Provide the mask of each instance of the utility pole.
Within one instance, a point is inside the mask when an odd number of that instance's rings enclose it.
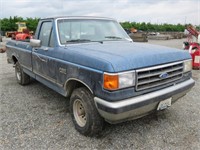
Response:
[[[187,17],[185,15],[185,24],[186,26],[186,21]]]

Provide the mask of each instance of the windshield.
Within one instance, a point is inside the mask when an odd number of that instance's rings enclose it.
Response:
[[[61,19],[63,20],[58,20],[58,32],[61,44],[65,44],[69,42],[73,43],[80,42],[92,42],[96,41],[103,42],[101,41],[126,40],[130,40],[129,36],[126,33],[123,29],[119,24],[118,22],[111,20],[91,19],[70,19]]]

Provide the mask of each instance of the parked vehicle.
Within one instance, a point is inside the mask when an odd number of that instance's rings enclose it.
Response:
[[[35,39],[30,39],[30,44],[27,42],[21,42],[12,40],[7,43],[7,51],[8,62],[15,64],[15,74],[17,82],[22,85],[30,84],[30,78],[33,78],[66,97],[70,97],[70,112],[75,128],[82,134],[88,136],[93,136],[102,131],[105,120],[112,124],[141,117],[151,112],[165,109],[187,93],[194,85],[194,81],[191,77],[192,62],[190,54],[184,51],[170,48],[140,43],[134,43],[119,24],[118,22],[110,18],[92,17],[58,17],[52,18],[41,19],[38,25],[35,35]]]
[[[33,31],[30,31],[28,30],[25,22],[19,22],[15,23],[18,25],[18,30],[16,31],[10,31],[6,32],[6,37],[9,38],[9,37],[15,40],[20,40],[20,41],[24,40],[28,40],[32,38],[33,34]]]
[[[186,29],[188,32],[188,41],[184,42],[183,47],[186,50],[188,50],[192,57],[192,65],[194,69],[200,69],[200,32],[199,32],[192,26],[190,25],[186,27]]]
[[[143,32],[142,30],[138,30],[134,28],[129,28],[131,29],[124,29],[131,39],[135,42],[148,42],[148,40],[147,33]]]

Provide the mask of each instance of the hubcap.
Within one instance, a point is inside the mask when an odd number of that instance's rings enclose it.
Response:
[[[86,119],[86,114],[84,106],[81,100],[77,99],[76,99],[73,104],[73,113],[76,121],[79,126],[84,127],[86,123],[87,117]]]

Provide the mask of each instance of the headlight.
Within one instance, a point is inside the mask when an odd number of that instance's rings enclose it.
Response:
[[[135,84],[135,71],[130,71],[132,72],[116,73],[104,73],[104,81],[103,85],[104,89],[111,90],[115,90],[124,88],[134,86]]]
[[[187,72],[188,72],[192,70],[192,60],[186,60],[182,63],[184,63],[184,70],[182,71]]]

